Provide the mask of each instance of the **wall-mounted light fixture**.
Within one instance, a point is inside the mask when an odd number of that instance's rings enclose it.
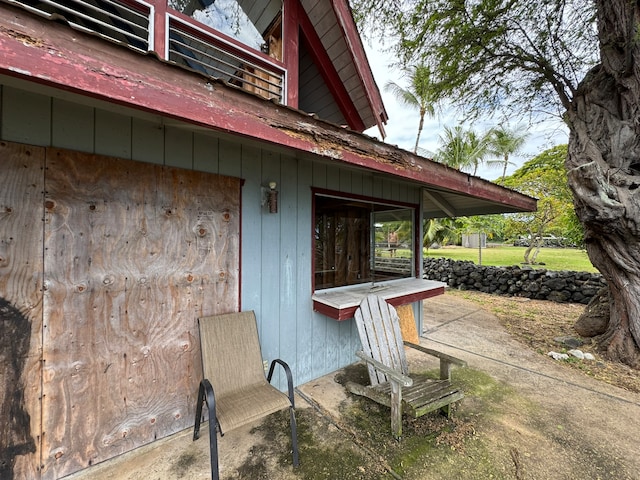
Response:
[[[262,189],[265,190],[263,200],[263,206],[265,202],[268,206],[269,213],[278,213],[278,192],[276,189],[277,185],[275,181],[268,182],[268,189]]]

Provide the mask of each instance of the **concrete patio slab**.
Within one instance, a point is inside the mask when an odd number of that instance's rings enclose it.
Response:
[[[518,409],[516,404],[504,404],[491,428],[480,433],[498,463],[504,467],[504,478],[521,478],[547,480],[573,478],[609,478],[637,480],[640,467],[636,438],[640,427],[640,395],[617,388],[562,366],[552,359],[527,348],[509,336],[494,316],[485,312],[472,303],[447,294],[424,301],[426,323],[421,345],[440,350],[467,361],[470,368],[487,374],[508,387],[531,408],[528,412]],[[208,437],[205,423],[200,439],[193,443],[190,429],[66,478],[72,480],[161,480],[210,478]],[[284,480],[301,478],[291,466],[277,460],[278,444],[267,449],[260,447],[270,440],[259,422],[227,433],[219,442],[221,471],[221,479]],[[336,372],[297,387],[296,408],[317,431],[332,432],[326,438],[344,448],[360,448],[340,426],[341,410],[354,400],[335,379]],[[435,361],[410,351],[407,356],[413,369],[435,368]],[[424,480],[461,477],[448,477],[436,468],[431,467],[410,477]],[[463,401],[458,416],[472,410],[474,399],[470,395]],[[260,464],[259,474],[247,474],[247,466]],[[301,452],[301,463],[306,461]]]

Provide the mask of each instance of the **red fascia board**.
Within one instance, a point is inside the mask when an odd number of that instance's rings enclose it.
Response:
[[[167,17],[166,13],[167,11],[166,2],[157,2],[154,7],[153,22],[154,27],[153,32],[153,43],[150,47],[150,50],[164,54],[166,47]]]
[[[357,110],[349,94],[341,80],[337,71],[309,18],[301,5],[297,8],[300,13],[299,17],[299,21],[303,39],[307,45],[307,51],[318,68],[325,82],[328,86],[336,101],[340,110],[348,123],[351,129],[362,132],[366,127]]]
[[[287,105],[298,110],[299,104],[299,21],[298,23],[299,12],[302,7],[299,4],[299,0],[283,0],[283,21],[282,25],[283,31],[283,54],[284,62],[287,67]]]
[[[425,160],[410,153],[368,137],[313,118],[306,114],[272,102],[203,76],[160,61],[153,55],[146,56],[95,37],[75,31],[64,25],[42,19],[16,8],[0,4],[0,73],[33,82],[200,126],[301,152],[306,152],[343,163],[365,168],[420,184],[463,193],[526,211],[534,211],[537,203],[534,199],[437,163]]]
[[[372,73],[370,65],[367,58],[361,38],[354,20],[352,12],[348,4],[345,0],[332,0],[332,4],[338,23],[342,30],[357,71],[364,86],[366,94],[372,109],[377,120],[379,128],[384,137],[384,129],[382,124],[388,122],[388,116],[384,106],[380,92]]]

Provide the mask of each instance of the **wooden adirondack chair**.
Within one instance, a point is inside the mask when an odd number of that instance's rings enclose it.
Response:
[[[253,311],[240,312],[199,318],[199,323],[204,377],[200,383],[197,401],[193,440],[197,440],[199,436],[203,404],[207,405],[209,416],[209,432],[212,480],[219,480],[218,450],[216,429],[220,431],[221,437],[225,432],[286,408],[290,410],[293,465],[297,467],[299,463],[293,381],[290,367],[280,359],[273,360],[266,378],[264,370],[258,335],[255,315]],[[270,384],[276,363],[284,369],[288,384],[288,396]]]
[[[391,408],[391,427],[393,435],[399,440],[402,435],[402,414],[408,414],[415,418],[439,409],[448,417],[450,413],[450,404],[465,397],[463,392],[451,384],[450,374],[452,365],[466,366],[466,362],[440,352],[407,342],[403,342],[400,330],[399,319],[396,310],[383,299],[374,295],[369,295],[364,299],[355,313],[355,317],[363,350],[356,352],[357,356],[367,363],[371,385],[365,386],[349,381],[346,386],[349,391],[355,394],[364,396]],[[405,345],[440,359],[440,380],[410,378],[404,347]]]

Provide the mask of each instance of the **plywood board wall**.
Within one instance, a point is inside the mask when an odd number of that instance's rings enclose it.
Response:
[[[43,148],[0,142],[0,479],[38,478],[40,463],[40,418],[42,321],[42,276],[43,214],[44,166],[45,152]]]
[[[11,353],[4,344],[1,351],[3,374],[17,377],[22,391],[3,384],[0,397],[3,409],[25,408],[19,424],[0,427],[0,441],[21,451],[12,457],[14,478],[56,479],[191,426],[201,369],[196,317],[239,310],[239,275],[240,179],[57,149],[40,149],[0,142],[0,285],[2,333],[23,331],[26,340],[12,343],[20,349],[18,370],[3,357]],[[23,401],[6,404],[5,399],[23,394]]]

